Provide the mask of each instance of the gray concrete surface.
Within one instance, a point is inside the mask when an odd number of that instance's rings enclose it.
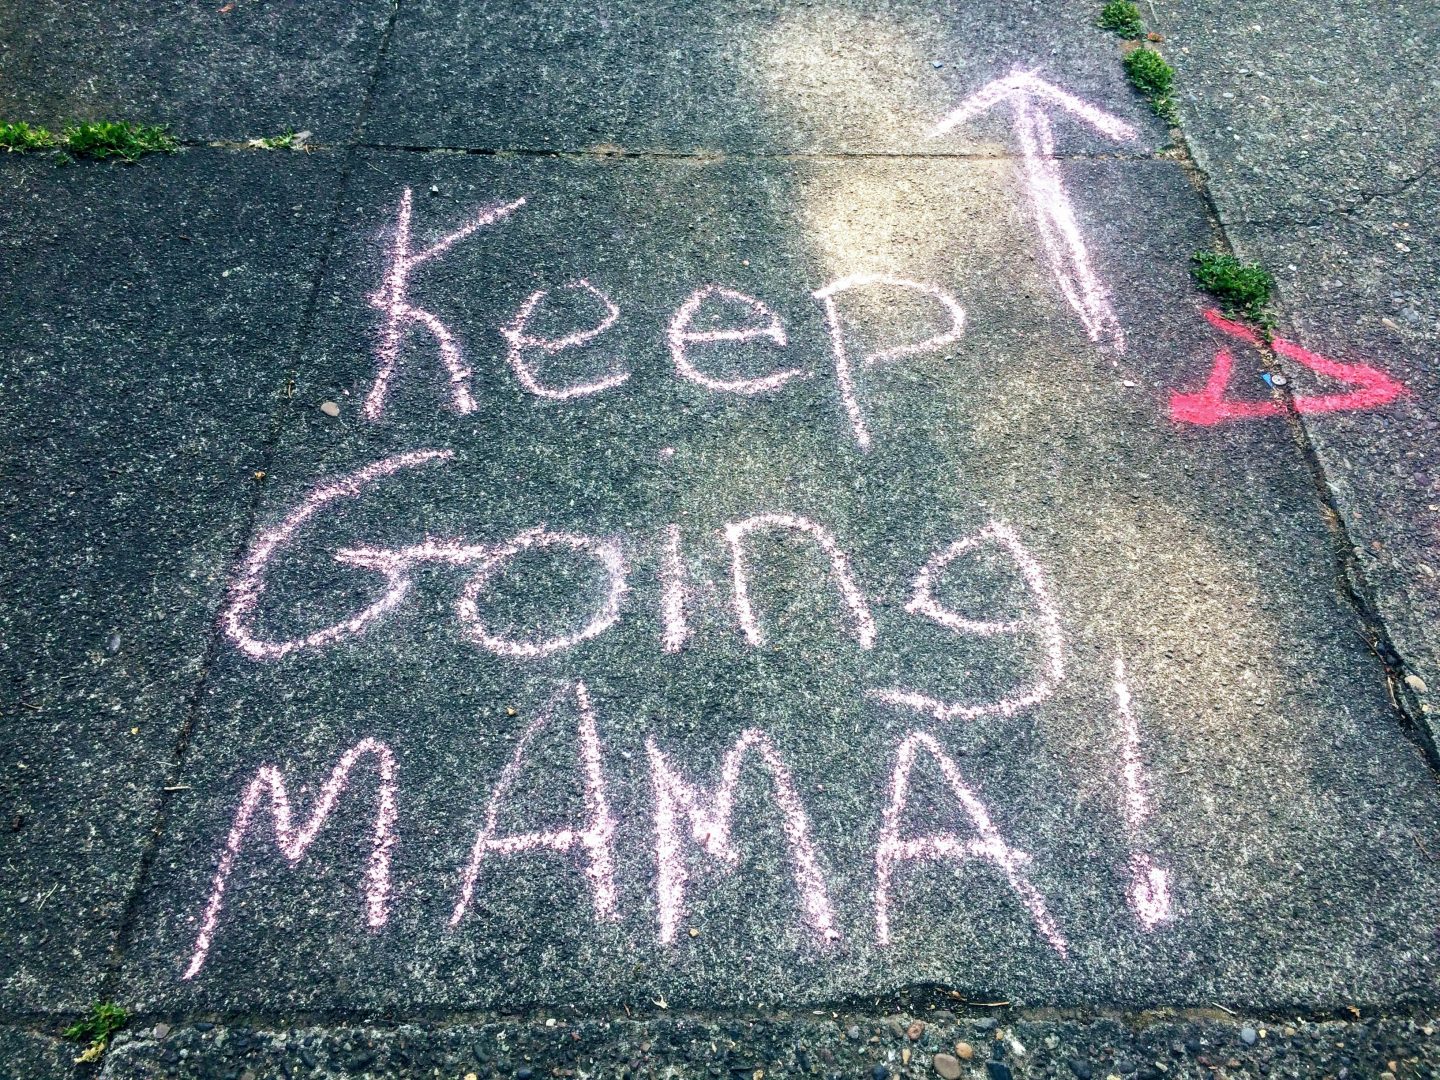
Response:
[[[5,677],[4,828],[0,835],[0,914],[6,947],[0,955],[0,1001],[8,1011],[73,1012],[100,993],[172,762],[211,648],[209,632],[229,564],[248,527],[257,470],[290,369],[338,173],[333,159],[230,155],[202,161],[186,155],[129,169],[57,168],[51,161],[7,159],[0,236],[4,245],[3,404],[5,439],[3,606],[0,610],[0,661]]]
[[[1370,598],[1404,664],[1395,664],[1397,691],[1434,742],[1440,682],[1440,565],[1436,561],[1440,487],[1436,472],[1436,362],[1440,317],[1435,220],[1440,204],[1440,130],[1434,121],[1440,17],[1432,4],[1397,3],[1380,6],[1335,2],[1288,5],[1210,3],[1174,4],[1157,0],[1158,26],[1169,35],[1169,51],[1181,75],[1179,99],[1188,144],[1206,172],[1230,242],[1243,256],[1264,261],[1279,281],[1281,333],[1337,360],[1369,362],[1401,379],[1412,391],[1405,401],[1375,412],[1306,416],[1302,421],[1353,542],[1357,587]]]
[[[972,1032],[982,1075],[1367,1075],[1432,1069],[1440,805],[1410,675],[1424,677],[1426,535],[1418,492],[1431,405],[1422,352],[1383,352],[1343,323],[1372,317],[1401,203],[1420,220],[1429,179],[1366,199],[1374,152],[1325,128],[1340,107],[1295,86],[1321,42],[1296,32],[1274,83],[1363,194],[1338,215],[1314,180],[1264,193],[1304,165],[1293,135],[1248,158],[1222,139],[1239,21],[1149,11],[1180,67],[1190,160],[1129,89],[1093,6],[794,5],[320,8],[318,29],[286,31],[295,11],[238,4],[223,44],[134,21],[133,46],[42,44],[48,9],[5,16],[8,107],[54,123],[73,85],[90,108],[172,121],[185,152],[129,168],[6,158],[7,301],[4,663],[8,680],[0,928],[7,947],[2,1044],[36,1073],[69,1071],[48,1040],[91,999],[116,999],[135,1016],[102,1068],[117,1075],[533,1075],[535,1071],[923,1075],[949,1042]],[[1190,252],[1223,243],[1285,261],[1281,331],[1330,356],[1371,360],[1411,384],[1408,400],[1373,412],[1196,426],[1172,416],[1172,394],[1200,390],[1222,345],[1237,357],[1229,393],[1257,406],[1307,391],[1306,374],[1211,329],[1187,273]],[[1030,68],[1133,129],[1111,138],[1054,106],[1054,159],[1027,168],[1004,102],[942,140],[923,136],[960,99],[1018,68]],[[478,579],[483,553],[539,527],[614,542],[628,585],[603,633],[544,655],[507,655],[498,643],[578,632],[607,601],[594,559],[531,548]],[[784,327],[767,338],[688,346],[714,379],[794,378],[750,397],[680,378],[666,333],[689,295],[714,283],[764,303],[699,308],[695,329]],[[757,626],[747,638],[725,526],[767,512],[823,525],[858,595],[809,533],[754,534],[745,557]],[[940,288],[966,313],[959,338],[845,372],[832,330],[850,358],[926,340],[952,324],[940,299],[895,282],[848,289],[829,316],[816,291],[858,273]],[[325,149],[306,155],[194,144],[285,125],[283,112],[316,116]],[[922,565],[996,521],[1029,553],[983,544],[936,570],[931,608],[913,599]],[[526,202],[413,267],[395,262],[405,206],[412,254],[522,196]],[[893,811],[900,746],[919,729],[950,765],[920,751],[904,809]],[[1085,268],[1056,272],[1041,233],[1065,244],[1068,197]],[[679,569],[689,638],[666,652],[667,582]],[[359,469],[427,449],[450,454],[347,489]],[[730,809],[711,802],[727,752],[750,730]],[[956,705],[940,717],[875,698],[897,685]],[[617,378],[604,392],[556,401],[526,390]],[[1416,259],[1390,323],[1433,288]],[[494,841],[455,920],[477,834]],[[393,608],[356,616],[407,576],[414,582]],[[973,1002],[998,1002],[1002,1057]],[[551,351],[537,344],[598,325],[594,341]],[[1285,131],[1249,96],[1245,124]],[[953,837],[928,866],[919,847],[902,842]],[[1309,294],[1339,323],[1306,323]]]

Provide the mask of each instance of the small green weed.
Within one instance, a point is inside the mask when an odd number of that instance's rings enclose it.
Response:
[[[295,131],[290,131],[282,135],[252,139],[249,144],[259,149],[272,150],[288,150],[297,148],[297,137]]]
[[[161,127],[125,121],[96,121],[78,123],[64,129],[62,136],[65,149],[74,156],[101,159],[116,157],[132,163],[145,154],[159,152],[170,153],[178,148],[177,142]]]
[[[1198,250],[1192,257],[1192,276],[1198,285],[1221,301],[1229,311],[1241,313],[1263,325],[1267,324],[1266,307],[1274,287],[1274,279],[1260,263],[1245,263],[1232,255]]]
[[[1104,5],[1098,21],[1099,27],[1112,31],[1121,36],[1130,39],[1142,38],[1145,34],[1141,13],[1137,5],[1129,0],[1112,0]]]
[[[77,1062],[97,1061],[104,1052],[111,1037],[125,1025],[129,1016],[122,1007],[109,1002],[97,1002],[91,1006],[89,1015],[67,1028],[63,1033],[66,1038],[88,1043],[86,1050],[77,1058]]]
[[[57,144],[57,138],[53,133],[42,127],[34,127],[22,121],[11,123],[0,123],[0,146],[9,152],[24,152],[51,149]]]
[[[1174,70],[1157,50],[1146,47],[1132,49],[1123,59],[1123,66],[1132,84],[1150,103],[1155,112],[1172,124],[1177,123],[1178,119],[1170,93],[1173,87],[1175,74]]]

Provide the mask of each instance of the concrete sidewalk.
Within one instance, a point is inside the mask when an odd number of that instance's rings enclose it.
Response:
[[[7,689],[0,769],[0,1076],[138,1076],[929,1075],[1432,1075],[1435,1068],[1437,834],[1435,428],[1434,13],[1331,5],[1141,5],[1178,77],[1173,130],[1133,91],[1095,4],[765,3],[488,6],[21,5],[0,15],[0,121],[99,115],[170,124],[182,151],[124,167],[11,155],[0,161],[5,472],[0,657]],[[1263,259],[1281,283],[1275,347],[1219,316],[1188,275],[1200,248]],[[58,1031],[101,999],[131,1013],[102,1062],[77,1065]],[[307,130],[306,151],[266,151],[251,140]]]

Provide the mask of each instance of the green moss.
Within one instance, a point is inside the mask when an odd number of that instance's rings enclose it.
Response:
[[[89,1044],[86,1050],[77,1061],[95,1061],[101,1056],[108,1045],[110,1038],[128,1022],[128,1014],[121,1006],[106,1002],[97,1002],[91,1006],[89,1014],[64,1030],[64,1037]]]
[[[1178,118],[1170,92],[1173,88],[1175,75],[1174,70],[1157,50],[1145,47],[1132,50],[1124,57],[1123,64],[1128,77],[1137,90],[1147,98],[1155,112],[1172,124],[1177,123]]]
[[[1263,324],[1267,323],[1266,310],[1275,283],[1271,275],[1260,263],[1245,263],[1232,255],[1198,250],[1192,257],[1191,273],[1197,284],[1218,299],[1232,313],[1239,313]]]
[[[1143,37],[1145,32],[1140,10],[1137,5],[1129,0],[1112,0],[1104,5],[1098,21],[1100,27],[1114,32],[1125,38],[1136,39]]]
[[[1133,85],[1149,99],[1168,95],[1174,84],[1174,70],[1157,50],[1146,47],[1131,50],[1124,58],[1123,62],[1125,70]]]
[[[173,152],[179,145],[162,127],[123,121],[96,121],[73,124],[62,131],[63,147],[74,156],[101,159],[117,157],[127,162],[133,162],[145,154],[160,152]]]
[[[9,152],[20,152],[35,151],[54,148],[57,143],[57,138],[53,133],[42,127],[33,127],[24,121],[12,123],[0,123],[0,146]]]

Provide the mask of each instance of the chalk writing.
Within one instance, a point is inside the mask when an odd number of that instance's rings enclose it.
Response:
[[[990,715],[1012,716],[1047,699],[1064,677],[1064,644],[1058,609],[1050,594],[1042,568],[1010,526],[994,521],[972,536],[957,540],[928,561],[914,580],[913,595],[905,610],[928,617],[959,634],[986,636],[1017,634],[1031,629],[1038,630],[1045,644],[1044,675],[1029,689],[993,702],[972,705],[942,701],[907,689],[872,690],[873,696],[889,704],[915,709],[944,722]],[[1037,612],[1032,616],[1002,621],[975,620],[944,607],[933,594],[937,577],[959,556],[989,543],[996,544],[1013,559],[1033,599]]]
[[[469,386],[471,371],[453,334],[436,315],[412,304],[409,299],[410,276],[415,267],[439,256],[480,229],[505,218],[525,204],[524,198],[481,211],[468,223],[421,251],[411,252],[412,190],[405,188],[396,217],[389,263],[382,288],[370,297],[370,303],[384,313],[385,319],[377,349],[379,364],[375,380],[363,404],[364,415],[373,422],[382,416],[391,380],[397,368],[405,333],[413,324],[423,326],[434,338],[448,375],[454,407],[461,414],[472,413],[476,405]]]
[[[630,378],[629,371],[613,371],[601,378],[587,383],[577,383],[561,388],[548,387],[541,382],[535,370],[525,359],[525,349],[537,349],[551,355],[586,344],[605,332],[619,319],[620,311],[611,299],[585,279],[579,279],[563,287],[587,292],[604,306],[605,314],[594,327],[553,339],[532,336],[525,332],[537,308],[549,294],[549,290],[540,290],[533,293],[523,302],[510,324],[502,328],[501,332],[509,344],[507,359],[521,384],[530,393],[547,399],[561,401],[597,394],[620,385]]]
[[[883,815],[882,830],[876,853],[875,913],[877,940],[882,946],[891,944],[891,896],[896,865],[908,861],[942,861],[985,860],[997,867],[1020,898],[1044,939],[1063,957],[1068,953],[1066,941],[1050,916],[1043,898],[1031,883],[1024,869],[1030,857],[1005,843],[980,798],[969,788],[955,763],[944,753],[938,741],[926,732],[912,732],[900,745],[890,787],[890,798]],[[910,789],[910,777],[917,755],[922,749],[935,760],[976,835],[966,840],[953,833],[938,833],[915,837],[902,837],[901,829]]]
[[[619,620],[621,601],[628,588],[623,554],[615,542],[567,532],[550,532],[542,526],[524,531],[506,544],[495,549],[465,586],[457,603],[456,612],[472,639],[488,650],[500,656],[523,658],[543,657],[598,636]],[[559,547],[593,556],[605,569],[608,581],[606,595],[600,608],[583,628],[573,633],[560,635],[538,642],[517,641],[492,634],[480,617],[478,602],[480,595],[505,563],[521,552],[535,548],[545,549]]]
[[[680,652],[690,634],[685,612],[686,598],[685,573],[680,551],[681,533],[678,524],[669,524],[666,529],[666,541],[661,572],[662,582],[661,606],[663,625],[662,648],[667,653]]]
[[[719,787],[708,797],[686,782],[667,760],[651,737],[646,739],[655,803],[659,937],[661,944],[673,943],[684,911],[688,874],[681,842],[682,820],[688,823],[692,840],[709,854],[733,868],[740,856],[731,839],[734,799],[744,758],[750,752],[757,754],[769,773],[775,802],[782,815],[782,826],[797,890],[807,923],[821,943],[840,937],[810,836],[808,819],[798,797],[792,777],[769,736],[756,727],[744,730],[723,760]]]
[[[1348,393],[1292,396],[1294,408],[1298,413],[1322,413],[1373,408],[1393,401],[1409,392],[1405,386],[1381,370],[1366,364],[1337,362],[1305,349],[1292,341],[1276,338],[1269,344],[1276,353],[1296,361],[1316,373],[1357,387]],[[1204,389],[1197,392],[1173,392],[1170,398],[1169,413],[1174,421],[1209,426],[1232,420],[1282,416],[1285,410],[1281,403],[1271,400],[1247,400],[1227,398],[1225,394],[1231,380],[1235,359],[1229,348],[1221,347],[1216,354],[1214,364]],[[1262,345],[1259,335],[1243,324],[1226,319],[1215,310],[1207,310],[1204,316],[1209,323],[1227,335],[1257,347]]]
[[[950,112],[931,130],[931,138],[943,135],[989,109],[1005,102],[1015,106],[1015,130],[1021,151],[1021,164],[1043,244],[1059,288],[1094,342],[1108,342],[1118,353],[1125,350],[1125,334],[1112,305],[1109,291],[1096,273],[1056,161],[1053,126],[1038,104],[1058,107],[1113,139],[1133,139],[1137,132],[1128,124],[1028,72],[1020,71],[989,83]]]
[[[594,713],[585,683],[577,682],[571,687],[581,714],[577,725],[583,787],[588,818],[584,829],[566,829],[498,836],[498,815],[522,771],[526,753],[541,730],[552,722],[559,693],[550,699],[523,732],[489,799],[484,824],[478,833],[462,879],[460,894],[449,921],[452,927],[459,923],[470,905],[482,860],[489,854],[508,855],[545,849],[566,854],[578,844],[585,849],[588,862],[585,874],[591,889],[596,920],[613,920],[617,918],[613,844],[616,823],[609,808],[601,765],[601,751]]]
[[[220,619],[225,632],[242,652],[255,659],[279,659],[297,649],[318,647],[360,632],[402,602],[410,584],[404,570],[414,559],[435,557],[450,560],[469,558],[475,549],[433,544],[411,549],[405,558],[381,558],[388,554],[371,549],[351,551],[351,561],[358,565],[368,565],[386,575],[387,589],[381,597],[346,620],[303,636],[279,642],[262,641],[253,634],[250,622],[263,591],[265,571],[279,548],[290,541],[301,527],[325,505],[339,499],[353,498],[374,482],[420,465],[451,460],[452,450],[422,450],[396,455],[358,470],[338,480],[317,487],[278,524],[262,532],[250,548],[230,589],[230,600]]]
[[[1168,873],[1154,865],[1148,853],[1138,847],[1140,831],[1150,813],[1148,785],[1141,762],[1138,724],[1134,716],[1123,658],[1117,656],[1114,666],[1114,694],[1120,726],[1120,746],[1125,822],[1132,846],[1129,902],[1142,926],[1148,930],[1167,920],[1171,913]]]
[[[923,284],[884,274],[856,274],[839,279],[816,291],[813,296],[822,303],[826,323],[830,338],[834,363],[843,406],[857,444],[863,450],[870,448],[872,437],[859,403],[855,378],[856,371],[863,367],[927,352],[958,340],[964,331],[965,312],[956,299],[938,286]],[[838,295],[853,289],[876,285],[912,290],[936,298],[950,317],[950,328],[921,341],[889,347],[852,361],[846,348],[844,328],[835,300]]]
[[[290,864],[298,863],[312,844],[348,783],[350,772],[362,756],[374,756],[380,776],[375,817],[372,852],[365,878],[364,894],[367,925],[375,929],[384,926],[388,917],[389,873],[391,854],[395,841],[394,824],[397,811],[395,793],[395,763],[389,747],[373,738],[362,740],[344,754],[323,786],[308,822],[296,832],[283,772],[271,765],[262,766],[245,791],[220,858],[191,958],[182,978],[191,979],[201,970],[209,953],[223,907],[226,887],[254,814],[268,791],[277,848]]]
[[[667,337],[670,353],[676,370],[685,378],[712,390],[752,395],[777,389],[793,378],[805,376],[799,368],[782,369],[762,377],[724,379],[705,374],[689,359],[689,346],[698,343],[745,342],[760,339],[768,340],[778,347],[785,347],[788,339],[777,315],[760,301],[732,289],[712,284],[696,290],[675,313],[668,328]],[[717,297],[749,308],[751,312],[765,320],[765,325],[698,331],[690,328],[702,304],[712,297]]]
[[[767,513],[725,525],[724,536],[731,552],[733,595],[738,620],[748,642],[755,647],[761,645],[764,639],[750,599],[748,575],[745,567],[744,540],[752,532],[762,529],[784,529],[809,534],[830,559],[832,574],[845,602],[852,612],[857,640],[863,649],[872,648],[876,634],[876,626],[863,594],[855,581],[848,558],[827,530],[810,520],[791,514]]]

